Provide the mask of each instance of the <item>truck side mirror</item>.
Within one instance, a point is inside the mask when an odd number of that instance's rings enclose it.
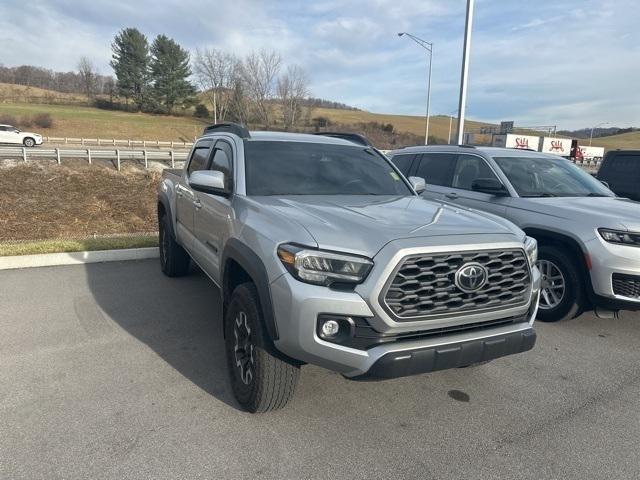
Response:
[[[419,194],[426,190],[426,182],[424,178],[415,176],[410,176],[408,179],[412,187],[417,194]]]
[[[225,184],[225,176],[223,172],[219,171],[202,170],[200,171],[195,171],[189,175],[189,184],[192,189],[205,193],[217,195],[227,195],[230,193]]]
[[[497,196],[508,196],[508,191],[500,181],[494,178],[479,178],[472,181],[471,187],[473,191],[484,193]]]

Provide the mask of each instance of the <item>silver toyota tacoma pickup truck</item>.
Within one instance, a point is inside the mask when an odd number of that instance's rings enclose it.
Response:
[[[538,241],[539,251],[538,267],[542,275],[542,285],[538,319],[544,321],[556,321],[575,317],[589,307],[594,307],[599,315],[608,317],[619,310],[640,310],[640,203],[618,197],[604,184],[562,157],[525,150],[485,147],[441,145],[408,147],[388,154],[404,174],[424,176],[427,184],[422,194],[424,198],[443,201],[496,214],[513,222]]]
[[[209,126],[195,144],[182,171],[166,171],[159,187],[158,207],[161,268],[168,276],[186,275],[192,259],[219,288],[223,303],[223,329],[232,388],[239,403],[249,412],[262,412],[283,407],[293,395],[301,364],[315,364],[355,379],[384,379],[470,365],[532,349],[536,336],[532,328],[538,305],[540,275],[536,268],[537,243],[506,219],[420,198],[417,194],[425,185],[418,177],[407,179],[361,136],[345,134],[318,135],[249,131],[235,123]]]

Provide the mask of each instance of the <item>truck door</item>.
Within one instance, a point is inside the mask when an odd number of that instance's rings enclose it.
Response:
[[[220,271],[220,261],[223,247],[229,234],[231,216],[233,212],[231,206],[231,195],[218,195],[200,192],[196,192],[195,221],[194,258],[203,267],[216,283],[221,284]],[[234,156],[232,144],[225,140],[218,140],[215,144],[211,157],[210,169],[224,173],[228,190],[233,193],[233,160]]]
[[[198,170],[207,170],[210,153],[213,142],[210,138],[198,142],[195,146],[188,160],[187,166],[179,182],[175,187],[176,201],[176,233],[179,243],[191,253],[193,247],[194,229],[195,203],[197,199],[195,191],[190,188],[188,181],[190,174]]]
[[[435,152],[418,155],[419,158],[414,161],[414,172],[409,174],[424,178],[426,183],[426,188],[422,195],[425,198],[436,200],[449,200],[444,196],[451,191],[451,181],[456,161],[457,155],[450,153],[442,153]]]

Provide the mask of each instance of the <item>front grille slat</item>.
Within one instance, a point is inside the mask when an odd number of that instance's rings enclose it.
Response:
[[[531,281],[530,272],[524,251],[519,249],[473,252],[459,252],[411,255],[403,259],[383,293],[383,301],[387,308],[399,322],[447,314],[454,315],[462,315],[474,313],[479,310],[511,307],[527,304]],[[476,292],[465,293],[455,285],[454,277],[459,268],[468,263],[478,263],[488,270],[488,279],[486,284]]]
[[[640,276],[629,275],[623,274],[616,273],[612,274],[613,294],[636,299],[640,298]]]

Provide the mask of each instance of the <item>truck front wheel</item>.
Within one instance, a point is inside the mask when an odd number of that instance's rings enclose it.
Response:
[[[264,334],[262,327],[262,314],[255,285],[251,283],[245,283],[237,286],[231,297],[225,316],[225,342],[231,385],[235,398],[246,411],[253,413],[261,413],[283,408],[293,396],[299,377],[299,367],[288,363],[272,355],[259,346]]]
[[[165,213],[159,218],[159,249],[161,268],[163,273],[170,277],[184,276],[189,272],[190,258],[188,254],[176,241],[171,232],[169,222],[170,220]]]

